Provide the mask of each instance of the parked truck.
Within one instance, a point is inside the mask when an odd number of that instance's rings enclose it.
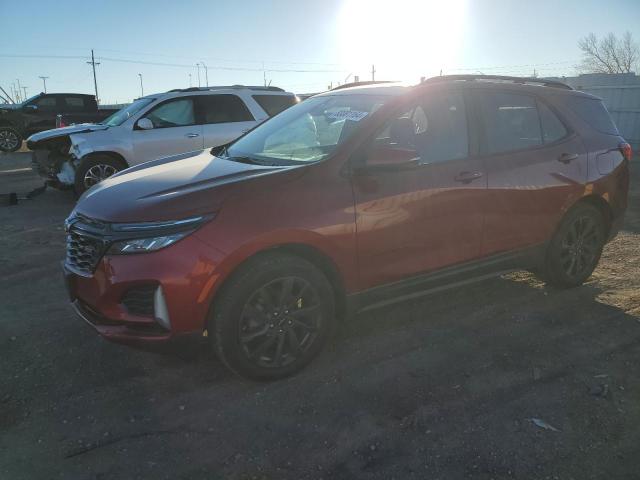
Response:
[[[68,125],[76,123],[97,123],[114,113],[117,109],[99,107],[93,95],[70,93],[41,93],[18,104],[0,105],[0,151],[11,152],[19,149],[23,140],[35,133],[55,128],[62,125]]]

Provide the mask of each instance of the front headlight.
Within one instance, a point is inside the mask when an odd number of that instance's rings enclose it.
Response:
[[[193,232],[213,216],[201,216],[181,220],[156,222],[110,224],[115,237],[106,254],[116,255],[152,252],[170,246]]]
[[[108,251],[108,254],[124,254],[141,253],[155,251],[173,244],[187,235],[192,232],[182,232],[177,234],[148,238],[140,238],[116,242],[112,244]]]

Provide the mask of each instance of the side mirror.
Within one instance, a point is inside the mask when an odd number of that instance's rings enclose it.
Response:
[[[138,120],[137,124],[136,124],[139,129],[144,130],[150,130],[154,128],[153,122],[149,119],[145,117]]]
[[[415,149],[393,145],[385,145],[383,146],[376,146],[369,151],[366,159],[365,170],[380,171],[392,171],[410,168],[418,165],[420,161],[419,153]]]
[[[216,146],[211,148],[210,153],[215,156],[217,156],[222,153],[222,151],[229,146],[231,142],[228,142],[228,143]]]
[[[25,105],[24,108],[26,110],[36,111],[38,110],[38,106],[34,104],[27,104],[29,105]]]

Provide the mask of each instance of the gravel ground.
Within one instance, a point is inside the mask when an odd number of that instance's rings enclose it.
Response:
[[[0,209],[0,479],[341,479],[360,478],[393,479],[525,478],[546,479],[638,479],[640,432],[640,188],[639,161],[634,162],[633,188],[625,229],[606,249],[599,267],[584,287],[562,291],[547,288],[528,273],[520,272],[472,286],[359,316],[344,326],[330,348],[297,377],[269,384],[246,382],[228,373],[203,344],[193,339],[155,353],[106,343],[75,317],[66,301],[59,265],[64,249],[62,222],[75,203],[70,193],[51,190],[16,206]],[[41,184],[28,170],[29,154],[0,155],[0,193],[25,192]]]

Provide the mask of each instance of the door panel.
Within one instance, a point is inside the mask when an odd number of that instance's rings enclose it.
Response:
[[[202,125],[191,125],[191,126],[173,127],[163,128],[148,130],[133,130],[132,133],[135,155],[131,165],[136,165],[147,161],[182,153],[203,149]]]
[[[214,124],[206,124],[202,125],[203,129],[204,144],[204,148],[209,148],[220,145],[223,145],[235,139],[255,126],[257,122],[253,121],[247,121],[245,122],[224,123]]]
[[[196,124],[196,115],[193,97],[178,97],[159,104],[143,115],[155,125],[153,129],[146,130],[140,129],[136,126],[132,132],[132,138],[135,154],[132,164],[137,164],[163,157],[203,149],[203,126]]]
[[[356,201],[359,261],[363,289],[399,280],[406,277],[477,258],[480,254],[483,223],[483,213],[486,191],[486,179],[481,177],[466,183],[455,179],[463,172],[482,172],[482,162],[476,158],[419,166],[412,170],[383,173],[364,173],[354,177],[353,182]]]
[[[399,280],[414,275],[476,258],[480,255],[486,190],[486,178],[481,160],[468,154],[467,117],[462,95],[458,93],[440,92],[436,95],[418,100],[418,104],[391,121],[370,145],[363,157],[374,158],[381,145],[387,148],[401,147],[414,149],[419,159],[418,164],[379,169],[363,160],[363,165],[355,169],[352,179],[355,199],[360,277],[363,289]]]
[[[485,94],[479,102],[488,138],[493,134],[494,142],[488,141],[485,146],[487,151],[510,147],[524,147],[515,151],[494,153],[485,158],[488,192],[482,254],[488,255],[504,251],[519,249],[543,243],[550,238],[566,206],[581,196],[587,176],[586,165],[586,152],[580,139],[565,128],[550,109],[539,101],[525,95],[510,95],[491,100],[491,94]],[[495,116],[503,116],[502,121]]]
[[[41,131],[55,128],[57,114],[60,113],[60,104],[61,98],[55,95],[49,95],[36,99],[29,104],[37,107],[37,111],[23,107],[22,111],[25,121],[25,128],[28,134],[36,133]]]
[[[255,126],[257,122],[243,101],[239,96],[230,94],[210,94],[195,97],[198,117],[198,122],[203,125],[204,147],[209,148],[230,142]]]

